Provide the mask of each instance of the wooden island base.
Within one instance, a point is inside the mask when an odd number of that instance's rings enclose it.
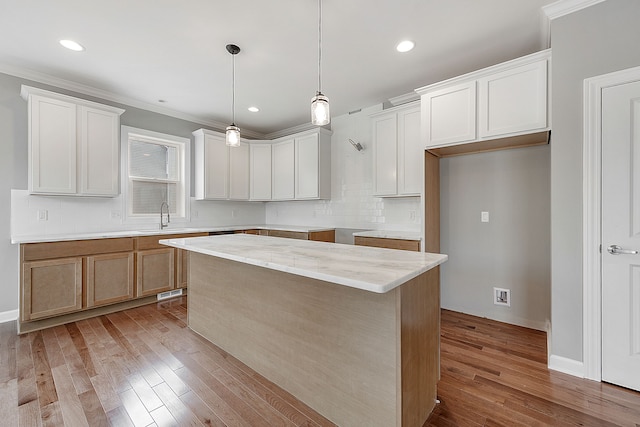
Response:
[[[356,426],[389,426],[422,427],[434,407],[436,399],[436,386],[439,374],[439,266],[427,271],[386,293],[376,293],[208,255],[191,252],[190,264],[188,315],[190,328],[237,358],[341,427]]]

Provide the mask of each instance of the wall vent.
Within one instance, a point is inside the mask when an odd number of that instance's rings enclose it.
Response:
[[[173,290],[160,293],[157,294],[157,299],[158,301],[167,299],[172,298],[183,295],[183,290],[181,289],[175,289],[177,290]]]

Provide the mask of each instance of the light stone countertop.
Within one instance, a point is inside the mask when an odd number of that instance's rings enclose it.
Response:
[[[357,232],[353,233],[353,237],[369,237],[376,238],[393,239],[402,240],[421,241],[420,232],[404,231],[380,230],[370,230],[368,231]]]
[[[160,240],[162,244],[203,254],[307,277],[377,293],[385,293],[448,260],[448,255],[418,252],[400,251],[391,249],[272,237],[255,235],[234,234],[215,236]]]
[[[11,244],[53,242],[75,240],[98,239],[128,237],[132,237],[167,234],[180,234],[204,232],[226,232],[239,230],[258,229],[263,229],[298,232],[313,232],[330,230],[334,230],[334,227],[326,227],[314,226],[316,227],[275,224],[265,224],[259,225],[252,224],[248,225],[219,226],[215,227],[171,227],[163,229],[127,230],[104,231],[79,233],[51,234],[20,236],[11,236]]]

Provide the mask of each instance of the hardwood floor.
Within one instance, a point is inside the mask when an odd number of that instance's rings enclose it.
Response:
[[[640,427],[640,393],[607,384],[582,379],[546,369],[546,333],[449,311],[443,309],[441,319],[441,379],[438,384],[438,396],[440,401],[425,426],[633,426]]]
[[[186,297],[177,299],[17,336],[14,322],[0,324],[0,425],[5,426],[166,426],[333,426],[330,422],[232,357],[186,328]],[[442,311],[442,378],[438,386],[440,403],[425,426],[516,426],[559,425],[608,426],[613,425],[640,426],[640,394],[614,386],[583,380],[546,370],[546,338],[543,333],[448,311]]]

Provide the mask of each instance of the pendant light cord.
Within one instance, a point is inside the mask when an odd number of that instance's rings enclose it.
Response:
[[[235,126],[235,58],[236,54],[232,54],[232,125]]]
[[[322,48],[322,0],[318,0],[318,17],[319,15],[318,24],[318,94],[322,93],[321,92],[321,70]]]

